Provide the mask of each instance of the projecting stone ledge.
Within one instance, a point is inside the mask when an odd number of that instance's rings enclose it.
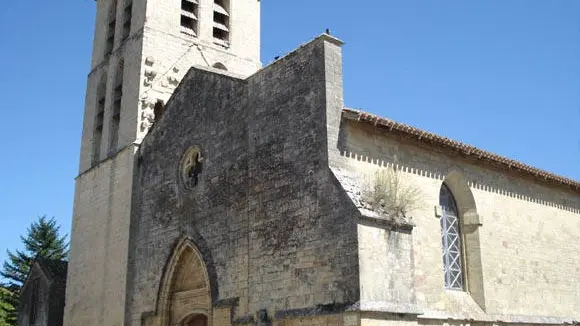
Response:
[[[376,226],[390,229],[410,232],[414,227],[415,225],[412,217],[390,214],[385,213],[387,212],[378,212],[364,199],[364,191],[361,185],[361,177],[353,175],[344,169],[332,167],[331,170],[354,205],[358,210],[360,214],[359,218],[361,222],[372,224]]]

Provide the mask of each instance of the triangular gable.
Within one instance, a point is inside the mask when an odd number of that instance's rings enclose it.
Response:
[[[34,260],[31,266],[30,270],[24,283],[21,289],[20,293],[25,293],[29,283],[32,283],[30,282],[34,277],[32,276],[38,275],[44,278],[48,283],[52,282],[52,277],[48,271],[41,266],[37,260]]]
[[[67,269],[67,262],[65,261],[50,259],[46,259],[41,257],[37,257],[32,263],[29,273],[25,281],[21,290],[21,293],[24,292],[27,285],[32,276],[36,274],[41,275],[49,283],[56,281],[66,281]]]

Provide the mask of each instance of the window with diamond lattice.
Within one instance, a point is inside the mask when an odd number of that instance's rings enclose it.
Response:
[[[458,217],[458,213],[455,201],[451,192],[447,186],[443,184],[440,190],[440,205],[442,210],[441,219],[443,261],[445,281],[445,286],[447,289],[460,290],[464,290],[464,278],[462,264],[462,252],[461,237],[460,222]]]

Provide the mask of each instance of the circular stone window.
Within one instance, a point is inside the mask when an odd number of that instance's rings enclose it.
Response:
[[[203,163],[202,165],[203,159],[201,151],[199,146],[190,146],[185,152],[180,161],[179,168],[179,181],[181,185],[184,189],[189,190],[193,189],[198,184],[200,175],[202,171]]]

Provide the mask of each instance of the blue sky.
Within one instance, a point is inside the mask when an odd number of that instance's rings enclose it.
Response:
[[[580,0],[488,0],[482,1],[420,0],[298,0],[292,1],[262,0],[262,62],[267,65],[276,56],[284,54],[329,28],[334,35],[344,40],[344,81],[346,105],[362,109],[441,134],[564,176],[580,180]],[[48,1],[32,0],[28,1],[4,1],[0,10],[0,61],[2,65],[0,84],[3,122],[0,132],[2,155],[0,163],[0,262],[6,258],[5,250],[20,247],[19,235],[24,234],[27,226],[40,215],[55,216],[66,233],[70,232],[74,184],[78,163],[86,80],[90,61],[96,3],[92,0],[70,0]]]

